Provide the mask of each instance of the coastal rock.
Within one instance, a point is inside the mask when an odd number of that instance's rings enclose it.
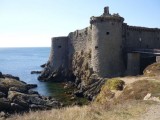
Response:
[[[16,79],[10,78],[4,78],[6,79],[1,79],[0,84],[2,84],[5,88],[9,89],[11,87],[24,88],[25,89],[27,84],[20,81]]]
[[[11,87],[10,86],[9,91],[14,91],[23,93],[27,93],[28,90],[27,87],[21,87],[23,88],[17,87]]]
[[[28,89],[28,94],[39,94],[37,91],[29,90]]]
[[[29,104],[26,102],[22,100],[21,101],[17,99],[15,99],[14,98],[13,103],[15,103],[25,108],[25,110],[29,110]]]
[[[34,88],[38,86],[35,84],[26,84],[25,82],[21,81],[15,77],[11,75],[9,77],[1,78],[0,79],[0,111],[4,111],[6,113],[10,113],[21,112],[19,113],[25,112],[31,110],[42,110],[46,109],[57,108],[61,107],[61,104],[57,101],[51,97],[40,96],[38,92],[32,90],[30,89]],[[15,78],[17,79],[14,79]]]
[[[0,98],[0,111],[7,111],[11,109],[11,105],[9,100],[5,98]]]
[[[42,105],[31,104],[30,107],[32,110],[44,110],[48,109],[48,108]]]
[[[6,85],[0,82],[0,92],[5,93],[5,94],[9,92],[8,91],[9,88],[5,86]]]
[[[0,73],[0,78],[4,78],[4,77],[1,71]]]
[[[5,120],[5,117],[6,119],[9,115],[6,113],[2,111],[1,113],[0,111],[0,120]]]
[[[47,65],[48,64],[43,64],[39,67],[45,68]]]
[[[42,71],[31,71],[31,74],[41,74]]]
[[[20,80],[19,77],[11,75],[12,74],[3,74],[4,77],[8,78],[17,79],[15,80]]]
[[[28,84],[26,85],[27,89],[32,89],[37,87],[37,84]]]
[[[86,97],[90,100],[94,99],[96,95],[100,92],[101,87],[104,83],[104,80],[98,76],[98,75],[93,72],[92,66],[90,66],[91,58],[91,50],[87,51],[89,52],[85,52],[82,50],[74,53],[73,56],[71,69],[69,70],[64,69],[62,66],[55,70],[51,69],[51,68],[50,64],[47,64],[47,65],[42,73],[38,78],[39,80],[44,81],[62,82],[67,82],[67,83],[64,87],[64,88],[68,88],[71,86],[77,87],[78,90],[73,93],[75,96],[80,97]]]
[[[6,94],[2,92],[0,92],[0,98],[2,98],[6,96]]]
[[[18,104],[14,103],[11,103],[11,110],[15,112],[23,111],[26,110],[26,109]]]

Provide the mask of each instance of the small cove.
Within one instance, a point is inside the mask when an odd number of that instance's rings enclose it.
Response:
[[[49,54],[50,50],[49,46],[48,48],[0,48],[0,71],[4,74],[12,74],[13,76],[17,76],[23,81],[27,83],[33,84],[37,84],[39,86],[35,89],[41,94],[44,95],[48,95],[50,96],[51,94],[48,89],[46,83],[39,82],[37,79],[37,76],[39,75],[34,74],[30,74],[32,70],[41,70],[41,69],[40,65],[45,63],[47,61]]]

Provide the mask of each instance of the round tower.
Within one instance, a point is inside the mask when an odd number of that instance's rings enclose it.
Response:
[[[53,38],[52,38],[51,53],[50,51],[49,63],[52,70],[56,70],[60,68],[61,66],[63,69],[67,69],[68,59],[68,37],[55,37]]]
[[[117,14],[115,14],[111,15],[109,12],[109,7],[106,7],[105,6],[103,15],[98,17],[91,17],[90,24],[91,22],[92,36],[92,54],[91,61],[93,69],[93,71],[99,75],[101,77],[112,77],[121,75],[124,71],[124,66],[122,54],[122,26],[124,19]]]

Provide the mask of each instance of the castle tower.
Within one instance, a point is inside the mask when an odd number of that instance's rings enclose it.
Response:
[[[68,37],[55,37],[53,38],[52,39],[52,43],[50,55],[49,60],[50,66],[52,70],[56,70],[60,68],[60,67],[64,67],[62,68],[67,69],[68,65]]]
[[[93,69],[93,71],[97,73],[99,76],[104,77],[112,77],[121,75],[124,71],[124,65],[122,57],[122,24],[124,20],[125,19],[121,17],[117,14],[111,15],[109,12],[109,7],[106,7],[105,6],[103,15],[98,17],[91,17],[90,24],[91,22],[92,34],[92,53],[91,62]]]

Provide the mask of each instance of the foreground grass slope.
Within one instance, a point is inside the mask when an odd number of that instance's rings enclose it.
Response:
[[[141,116],[147,112],[151,107],[156,106],[160,106],[160,103],[155,101],[147,100],[148,101],[143,100],[144,98],[147,94],[151,94],[152,96],[153,97],[160,98],[160,78],[158,73],[160,73],[160,63],[156,63],[152,65],[145,69],[145,75],[141,76],[129,77],[115,78],[109,79],[111,80],[106,80],[106,82],[102,88],[101,91],[95,100],[91,105],[79,107],[78,106],[68,107],[60,109],[55,109],[48,111],[40,111],[32,112],[21,115],[15,115],[7,119],[10,120],[133,120],[144,119]],[[154,71],[152,74],[152,70]],[[155,118],[154,114],[153,115]]]
[[[16,115],[8,119],[9,120],[123,120],[132,119],[130,118],[137,120],[138,118],[136,117],[141,116],[139,115],[146,112],[150,105],[154,105],[156,103],[149,101],[128,101],[124,103],[117,105],[92,105],[80,107],[77,107],[77,106],[60,109],[55,109],[48,111],[42,111],[32,112],[22,115],[24,116]]]

